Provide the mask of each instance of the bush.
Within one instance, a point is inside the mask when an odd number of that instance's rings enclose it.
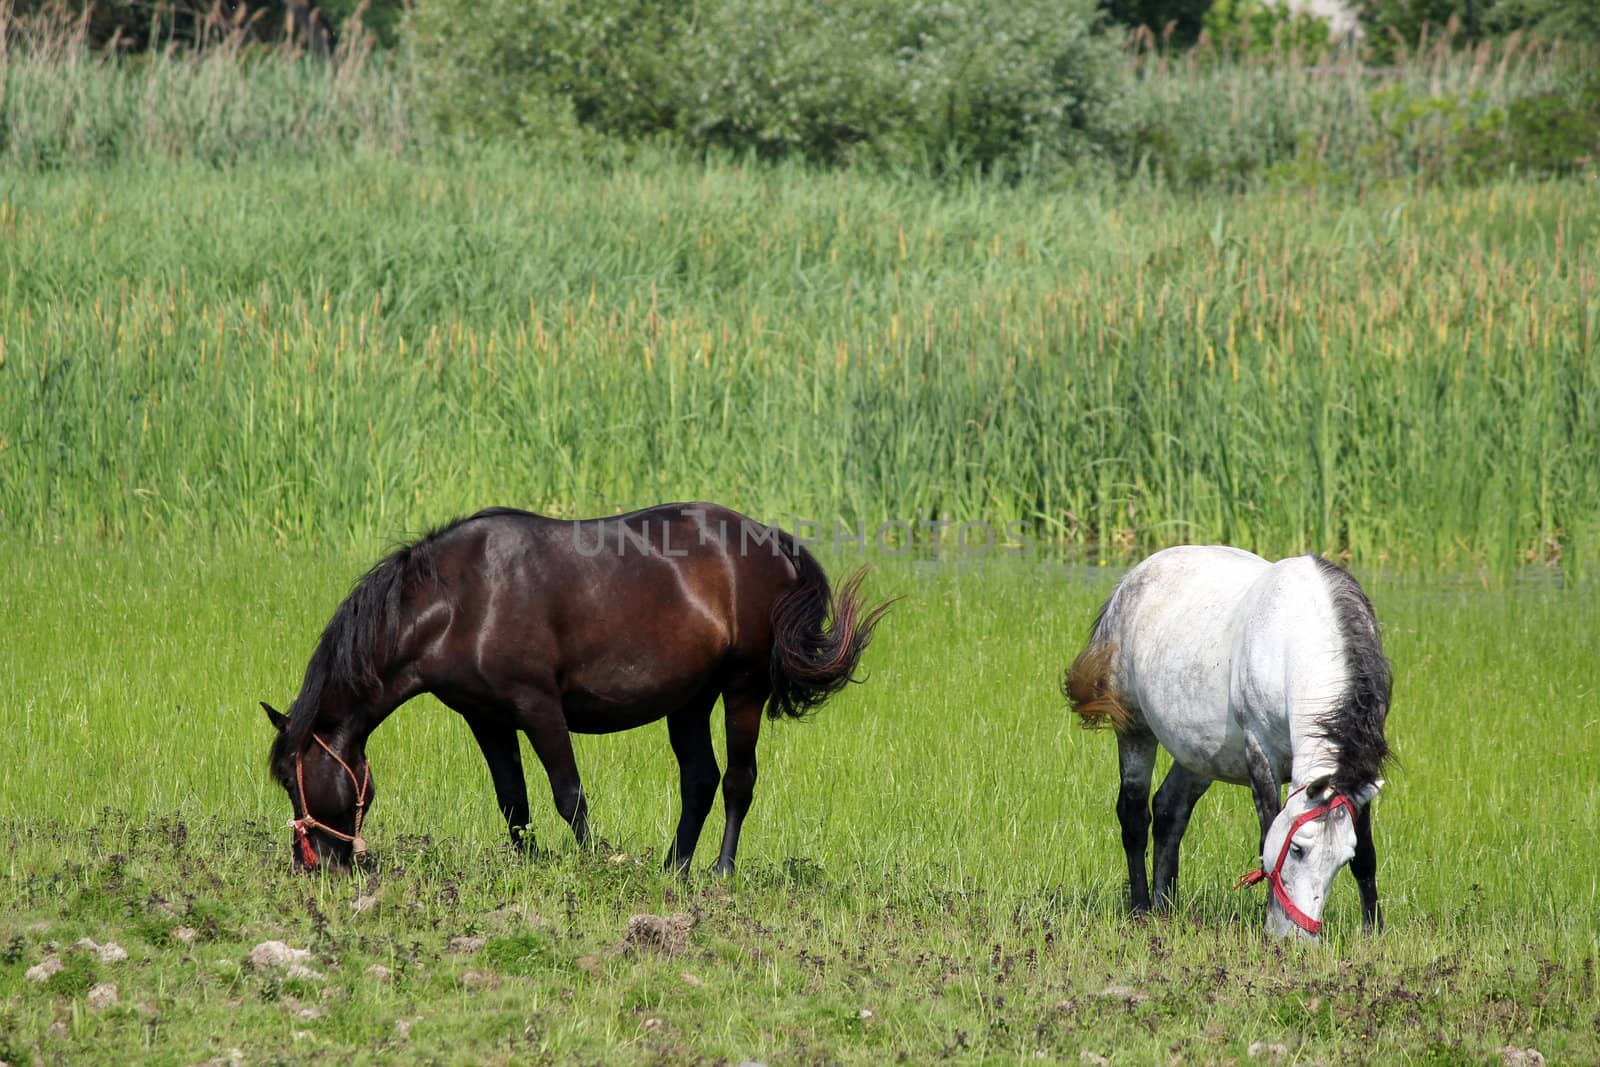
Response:
[[[420,0],[409,26],[426,103],[443,129],[469,135],[582,142],[600,136],[630,139],[661,138],[697,149],[720,148],[772,158],[793,156],[824,162],[870,161],[890,166],[1013,165],[1029,158],[1072,159],[1099,151],[1112,135],[1108,118],[1119,61],[1113,44],[1094,35],[1091,0],[1029,0],[993,7],[978,0],[867,0],[858,4],[801,0],[600,0]]]
[[[1115,155],[1124,174],[1149,174],[1172,186],[1247,188],[1261,181],[1298,187],[1365,186],[1388,181],[1476,182],[1508,173],[1558,175],[1596,166],[1600,159],[1592,124],[1600,120],[1600,92],[1591,58],[1566,46],[1529,41],[1485,42],[1465,53],[1439,41],[1393,68],[1373,71],[1348,52],[1311,65],[1290,48],[1227,57],[1206,46],[1178,56],[1143,53],[1136,57],[1134,89],[1124,102],[1131,132]]]
[[[1600,42],[1600,4],[1594,0],[1363,0],[1360,6],[1371,58],[1388,63],[1406,52],[1445,36],[1463,44],[1519,33],[1548,39],[1563,38],[1571,42]]]
[[[1292,10],[1287,2],[1270,2],[1266,0],[1216,0],[1204,15],[1204,29],[1214,42],[1231,51],[1257,55],[1287,51],[1313,54],[1325,51],[1330,43],[1330,30],[1327,22],[1321,18]]]
[[[1570,174],[1600,159],[1600,76],[1592,76],[1576,94],[1551,91],[1519,97],[1503,109],[1496,109],[1459,134],[1458,146],[1462,169],[1471,176],[1494,177],[1510,171],[1544,176]]]
[[[1365,150],[1366,157],[1389,173],[1409,173],[1431,180],[1449,179],[1468,183],[1502,177],[1511,171],[1522,175],[1557,176],[1575,172],[1600,158],[1600,77],[1593,76],[1578,86],[1523,93],[1497,105],[1483,91],[1424,93],[1396,85],[1371,91],[1368,105],[1380,133]]]
[[[1562,37],[1572,41],[1585,42],[1600,42],[1600,5],[1593,0],[1497,0],[1489,5],[1484,17],[1484,27],[1491,32],[1504,34],[1516,31],[1527,31],[1547,37]]]
[[[1203,25],[1203,19],[1213,0],[1102,0],[1101,7],[1111,19],[1129,28],[1145,28],[1151,31],[1158,40],[1184,46],[1192,44],[1197,40]]]
[[[1376,61],[1386,63],[1395,61],[1401,53],[1413,50],[1448,31],[1468,40],[1475,38],[1480,21],[1478,16],[1490,0],[1402,0],[1365,0],[1361,8],[1369,54]]]

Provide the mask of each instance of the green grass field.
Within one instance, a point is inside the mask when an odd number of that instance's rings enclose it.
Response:
[[[1600,884],[1580,849],[1600,831],[1594,597],[1537,583],[1491,592],[1447,582],[1371,584],[1398,681],[1390,734],[1399,756],[1376,818],[1388,932],[1362,937],[1353,881],[1336,882],[1324,946],[1306,952],[1265,943],[1261,895],[1227,888],[1255,859],[1247,792],[1218,786],[1204,801],[1186,842],[1181,907],[1174,917],[1136,924],[1123,917],[1112,738],[1076,728],[1055,688],[1114,572],[1035,560],[962,567],[879,563],[870,591],[905,594],[868,655],[868,677],[804,724],[769,724],[738,877],[680,884],[657,869],[676,814],[676,775],[662,726],[576,743],[604,851],[580,854],[547,801],[543,776],[529,753],[536,832],[551,854],[529,862],[505,848],[487,776],[465,726],[429,698],[411,704],[375,734],[370,751],[380,796],[368,824],[377,866],[366,877],[325,879],[288,874],[287,801],[263,770],[269,729],[254,700],[288,701],[318,629],[366,559],[351,553],[225,548],[70,549],[8,542],[0,556],[8,612],[0,675],[10,756],[0,764],[0,831],[8,842],[0,920],[0,1057],[14,1063],[138,1058],[185,1064],[241,1051],[246,1061],[684,1062],[1076,1061],[1084,1050],[1126,1062],[1246,1060],[1252,1042],[1282,1043],[1298,1062],[1493,1062],[1500,1046],[1536,1047],[1554,1062],[1591,1062],[1600,1052],[1595,965]],[[628,917],[688,912],[699,919],[677,955],[626,947]],[[27,968],[84,937],[121,944],[131,958],[110,964],[68,953],[69,968],[42,985],[24,981]],[[309,950],[319,979],[256,972],[246,962],[251,946],[272,938]],[[119,1006],[92,1011],[85,992],[98,981],[118,985]],[[453,952],[450,939],[474,934],[490,940]]]

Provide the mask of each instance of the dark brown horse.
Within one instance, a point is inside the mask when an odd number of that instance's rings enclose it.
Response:
[[[511,509],[491,509],[450,524],[387,556],[360,580],[325,628],[288,716],[264,706],[278,733],[271,748],[271,769],[292,800],[295,864],[343,867],[365,852],[361,823],[374,793],[364,748],[369,735],[399,704],[429,692],[463,716],[482,750],[513,842],[530,848],[529,809],[517,733],[524,731],[548,774],[556,806],[582,845],[590,843],[587,809],[569,733],[611,733],[664,719],[680,769],[682,812],[667,866],[687,870],[720,779],[711,739],[710,716],[719,695],[724,705],[728,766],[722,782],[727,824],[715,870],[730,873],[756,778],[756,748],[763,708],[771,718],[804,716],[849,681],[886,605],[864,612],[859,596],[860,571],[834,593],[814,557],[788,534],[713,504],[670,504],[606,519],[561,521]]]

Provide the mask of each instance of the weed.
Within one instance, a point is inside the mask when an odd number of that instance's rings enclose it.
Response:
[[[83,997],[98,979],[96,969],[88,954],[80,951],[73,951],[65,954],[62,968],[49,976],[44,983],[45,989],[54,994],[71,998]]]
[[[482,950],[483,958],[499,972],[515,975],[528,975],[547,972],[557,965],[558,959],[555,948],[549,937],[537,932],[521,932],[491,937]]]

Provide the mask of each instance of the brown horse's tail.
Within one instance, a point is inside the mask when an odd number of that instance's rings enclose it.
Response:
[[[1072,709],[1081,719],[1083,727],[1091,729],[1110,725],[1118,734],[1126,731],[1132,724],[1132,716],[1120,697],[1112,673],[1116,647],[1110,643],[1091,639],[1090,644],[1076,658],[1064,679],[1063,690],[1072,705]]]
[[[867,568],[858,569],[834,593],[823,570],[809,551],[787,534],[779,533],[780,544],[797,570],[799,583],[776,600],[772,613],[771,694],[766,710],[769,718],[802,718],[851,681],[860,658],[880,620],[892,602],[886,602],[865,613],[858,593]]]

